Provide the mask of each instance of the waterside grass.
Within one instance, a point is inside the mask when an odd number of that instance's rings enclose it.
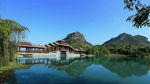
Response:
[[[12,62],[10,62],[8,66],[4,66],[0,67],[0,74],[1,74],[5,71],[17,68],[22,67],[23,67],[23,64]]]
[[[127,57],[127,55],[117,54],[109,54],[108,57]]]

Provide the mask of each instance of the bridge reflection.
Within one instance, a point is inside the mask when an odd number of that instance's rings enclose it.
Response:
[[[34,58],[30,57],[26,57],[24,58],[17,58],[16,61],[18,63],[29,65],[36,64],[50,64],[48,65],[53,64],[62,64],[62,63],[66,64],[74,61],[75,60],[83,59],[83,56],[82,58],[78,58],[68,59],[69,60],[66,59],[58,60],[55,58]],[[85,57],[84,56],[84,58],[85,58]]]
[[[141,76],[145,75],[149,72],[150,68],[150,59],[140,58],[123,58],[107,57],[92,57],[90,58],[77,58],[66,60],[62,60],[56,61],[55,59],[49,58],[31,58],[17,59],[17,62],[24,64],[30,65],[37,64],[43,64],[50,68],[51,68],[55,69],[59,71],[65,71],[68,75],[76,77],[80,77],[86,69],[87,68],[93,65],[99,65],[104,67],[105,69],[117,74],[119,76],[123,78],[125,78],[130,77],[134,75],[135,76]]]
[[[44,58],[36,58],[32,59],[34,58],[30,58],[28,59],[17,59],[17,63],[28,64],[50,64],[52,62],[50,61],[54,61],[52,59]]]

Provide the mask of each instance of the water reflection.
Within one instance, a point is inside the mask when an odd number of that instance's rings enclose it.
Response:
[[[1,74],[0,75],[0,84],[18,84],[18,81],[16,77],[15,70],[14,68],[13,70],[9,70],[5,71]],[[17,68],[18,71],[25,70],[29,69],[31,66],[23,66],[25,67],[21,67]]]
[[[17,80],[14,73],[14,70],[11,70],[3,72],[3,74],[0,74],[0,84],[17,84]]]
[[[104,58],[103,61],[101,59],[101,65],[102,65],[106,68],[112,72],[113,72],[119,75],[119,76],[124,78],[129,77],[133,75],[138,76],[142,76],[148,73],[148,72],[150,68],[149,63],[150,65],[150,61],[149,59],[135,58],[113,58],[107,59],[109,58]]]
[[[126,58],[108,57],[93,57],[89,58],[84,58],[76,59],[65,61],[55,61],[49,60],[49,62],[46,61],[49,59],[34,60],[34,61],[30,59],[31,60],[26,60],[26,63],[24,60],[20,60],[20,63],[26,64],[31,66],[26,66],[16,69],[4,72],[3,74],[3,78],[1,78],[1,74],[0,77],[0,79],[3,79],[5,80],[6,84],[31,84],[33,83],[40,84],[44,82],[45,84],[54,83],[52,84],[68,83],[68,82],[72,84],[81,83],[81,82],[86,84],[88,83],[92,83],[94,82],[98,84],[100,83],[103,84],[113,84],[111,83],[117,84],[115,83],[122,84],[135,84],[143,82],[144,79],[147,78],[146,74],[147,75],[150,68],[150,59],[138,58]],[[132,78],[133,74],[136,77],[140,77],[141,79],[140,81],[136,78]],[[146,81],[147,84],[149,84],[150,82],[148,82]],[[131,79],[129,80],[125,79],[127,78]],[[115,81],[112,79],[113,77],[115,80]],[[141,78],[143,77],[145,77],[145,78]],[[136,81],[137,81],[139,82],[135,82]]]
[[[52,63],[48,66],[51,68],[56,68],[56,69],[61,71],[64,70],[70,75],[73,76],[78,77],[82,75],[85,69],[93,64],[97,65],[101,65],[110,71],[117,74],[118,75],[123,78],[129,77],[133,75],[138,76],[142,76],[148,73],[148,72],[150,68],[150,61],[149,59],[139,58],[120,58],[114,57],[116,58],[112,57],[94,57],[90,58],[84,59],[74,61],[72,62],[68,61],[67,63],[58,63],[60,62],[54,63]]]

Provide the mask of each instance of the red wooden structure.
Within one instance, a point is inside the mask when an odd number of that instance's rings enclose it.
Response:
[[[18,51],[16,52],[20,52],[33,53],[48,53],[48,52],[45,46],[37,45],[33,45],[29,42],[25,41],[19,41]]]
[[[84,52],[84,50],[82,49],[76,49],[69,45],[63,40],[61,40],[51,43],[48,44],[44,46],[38,45],[34,45],[29,42],[25,41],[19,41],[18,51],[16,52],[29,53],[45,53],[54,52],[59,50],[60,51],[68,51],[69,49],[69,52],[74,53],[83,54]]]

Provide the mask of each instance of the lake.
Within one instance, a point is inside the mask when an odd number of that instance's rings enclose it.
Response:
[[[40,60],[32,60],[28,60],[28,62],[21,62],[22,60],[19,62],[24,64],[29,65],[22,68],[15,69],[8,72],[7,73],[7,79],[4,79],[6,84],[150,84],[150,59],[140,58],[130,58],[108,57],[93,57],[89,58],[79,59],[68,61],[62,61],[56,62],[58,61],[52,61],[48,62],[46,59]]]

